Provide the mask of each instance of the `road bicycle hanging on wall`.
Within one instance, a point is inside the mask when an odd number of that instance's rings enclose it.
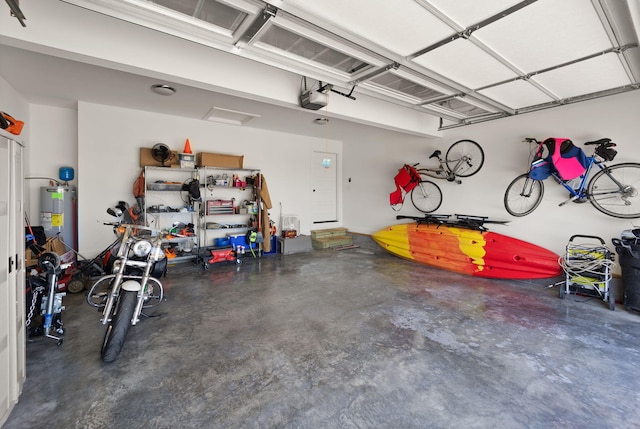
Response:
[[[461,184],[460,178],[470,177],[478,172],[484,164],[484,152],[481,146],[474,141],[465,139],[457,141],[450,146],[443,159],[441,150],[435,150],[428,159],[437,159],[438,166],[424,166],[418,163],[412,165],[406,164],[400,169],[398,174],[395,178],[396,190],[390,196],[390,202],[393,209],[397,211],[401,208],[408,192],[413,205],[419,212],[430,213],[438,209],[442,203],[442,192],[439,186],[429,179],[440,179]]]
[[[609,165],[605,163],[613,160],[618,152],[612,148],[616,146],[608,137],[584,143],[585,146],[595,146],[592,156],[586,156],[582,150],[574,147],[582,166],[582,172],[577,177],[563,176],[556,166],[556,160],[564,161],[573,157],[566,156],[561,146],[557,146],[552,150],[548,147],[552,140],[564,144],[567,139],[550,139],[540,142],[534,138],[526,138],[524,142],[537,144],[537,148],[531,161],[529,172],[519,175],[508,186],[504,195],[504,206],[511,215],[518,217],[530,214],[539,206],[544,194],[544,178],[551,177],[569,192],[569,198],[558,205],[562,206],[570,202],[580,203],[588,201],[600,212],[616,218],[640,218],[640,196],[638,192],[640,185],[640,163],[624,163]],[[551,153],[543,157],[544,146]],[[543,174],[538,173],[545,168],[549,169]]]

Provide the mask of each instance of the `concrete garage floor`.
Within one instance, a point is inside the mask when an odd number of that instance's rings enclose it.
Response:
[[[207,271],[187,263],[172,268],[164,282],[168,300],[156,309],[162,316],[145,319],[131,331],[118,361],[103,365],[98,356],[103,333],[98,311],[85,304],[80,294],[65,297],[65,343],[58,348],[53,340],[36,338],[27,345],[27,379],[22,395],[4,428],[396,428],[627,428],[640,426],[640,314],[624,311],[622,304],[612,313],[603,301],[574,295],[560,301],[557,287],[547,288],[552,282],[488,281],[429,268],[389,255],[366,237],[355,237],[361,248],[339,251],[327,250],[249,260],[238,267],[224,263],[214,265]]]

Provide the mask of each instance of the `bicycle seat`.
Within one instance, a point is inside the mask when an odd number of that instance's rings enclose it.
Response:
[[[598,140],[590,142],[585,142],[584,145],[596,145],[605,144],[611,142],[611,139],[609,138],[603,138]]]
[[[439,158],[441,154],[441,151],[439,150],[435,150],[429,157],[429,159],[434,158]]]

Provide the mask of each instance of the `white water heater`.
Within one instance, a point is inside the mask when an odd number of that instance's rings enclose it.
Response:
[[[71,186],[51,186],[47,187],[41,187],[40,210],[40,224],[44,229],[46,237],[54,237],[59,235],[63,242],[69,247],[77,250],[76,217],[76,188]]]

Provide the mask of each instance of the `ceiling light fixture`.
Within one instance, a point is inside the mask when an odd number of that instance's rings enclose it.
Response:
[[[157,94],[165,96],[170,96],[176,93],[176,89],[166,84],[156,84],[151,86],[151,90]]]
[[[203,118],[203,119],[211,121],[224,123],[236,125],[243,125],[249,121],[261,117],[261,115],[243,112],[227,109],[217,107],[213,107]]]

